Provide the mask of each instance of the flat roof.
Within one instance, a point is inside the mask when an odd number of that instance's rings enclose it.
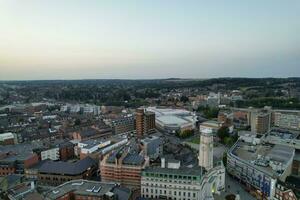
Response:
[[[293,158],[294,154],[294,148],[282,145],[263,144],[255,145],[239,140],[238,140],[233,150],[232,149],[232,154],[233,154],[238,157],[242,160],[247,162],[250,164],[272,176],[274,175],[276,176],[280,176],[281,174],[274,170],[268,165],[270,164],[266,164],[266,166],[255,164],[256,161],[261,162],[259,161],[268,163],[268,160],[273,161],[279,162],[283,164],[287,164],[289,160]]]
[[[45,194],[45,199],[50,200],[54,200],[59,198],[68,193],[72,192],[75,194],[86,196],[100,197],[113,190],[113,188],[117,186],[116,185],[111,183],[105,183],[96,181],[92,181],[79,179],[79,180],[70,181],[58,186],[54,188],[50,191]]]
[[[160,116],[156,118],[156,119],[164,124],[171,125],[173,124],[182,125],[189,123],[191,123],[191,122],[183,118],[173,115],[162,115],[164,116]]]
[[[146,108],[147,111],[151,111],[155,113],[157,115],[155,116],[168,115],[190,115],[191,113],[190,111],[183,109],[167,108],[150,107]]]

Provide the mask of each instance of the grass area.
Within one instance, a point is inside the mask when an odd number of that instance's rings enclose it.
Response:
[[[190,140],[189,141],[189,142],[197,144],[201,143],[200,142],[200,137],[196,137]]]

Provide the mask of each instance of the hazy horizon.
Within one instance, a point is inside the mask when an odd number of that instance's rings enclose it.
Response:
[[[185,1],[147,1],[143,0],[125,1],[74,1],[2,0],[0,4],[0,80],[71,80],[94,79],[144,79],[183,78],[202,79],[224,77],[249,77],[254,78],[273,77],[277,78],[300,77],[300,1],[296,0],[281,1],[277,0],[270,0],[236,1],[232,0],[211,2],[191,0]]]

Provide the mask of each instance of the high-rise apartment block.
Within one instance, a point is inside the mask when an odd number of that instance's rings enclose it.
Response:
[[[252,111],[251,114],[251,131],[258,134],[262,135],[266,133],[270,130],[271,126],[271,112],[265,111],[267,112]]]
[[[150,133],[154,132],[155,128],[155,113],[153,112],[147,111],[146,112],[144,108],[138,108],[136,112],[136,132],[137,136],[141,138],[144,135],[146,135]]]

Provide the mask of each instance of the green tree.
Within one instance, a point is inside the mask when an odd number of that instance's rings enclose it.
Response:
[[[185,103],[189,101],[189,98],[185,96],[181,96],[180,101]]]
[[[75,119],[74,125],[79,126],[81,124],[81,120],[79,119]]]
[[[222,127],[218,130],[217,135],[221,140],[222,141],[224,141],[225,138],[229,136],[229,129],[226,127]]]

